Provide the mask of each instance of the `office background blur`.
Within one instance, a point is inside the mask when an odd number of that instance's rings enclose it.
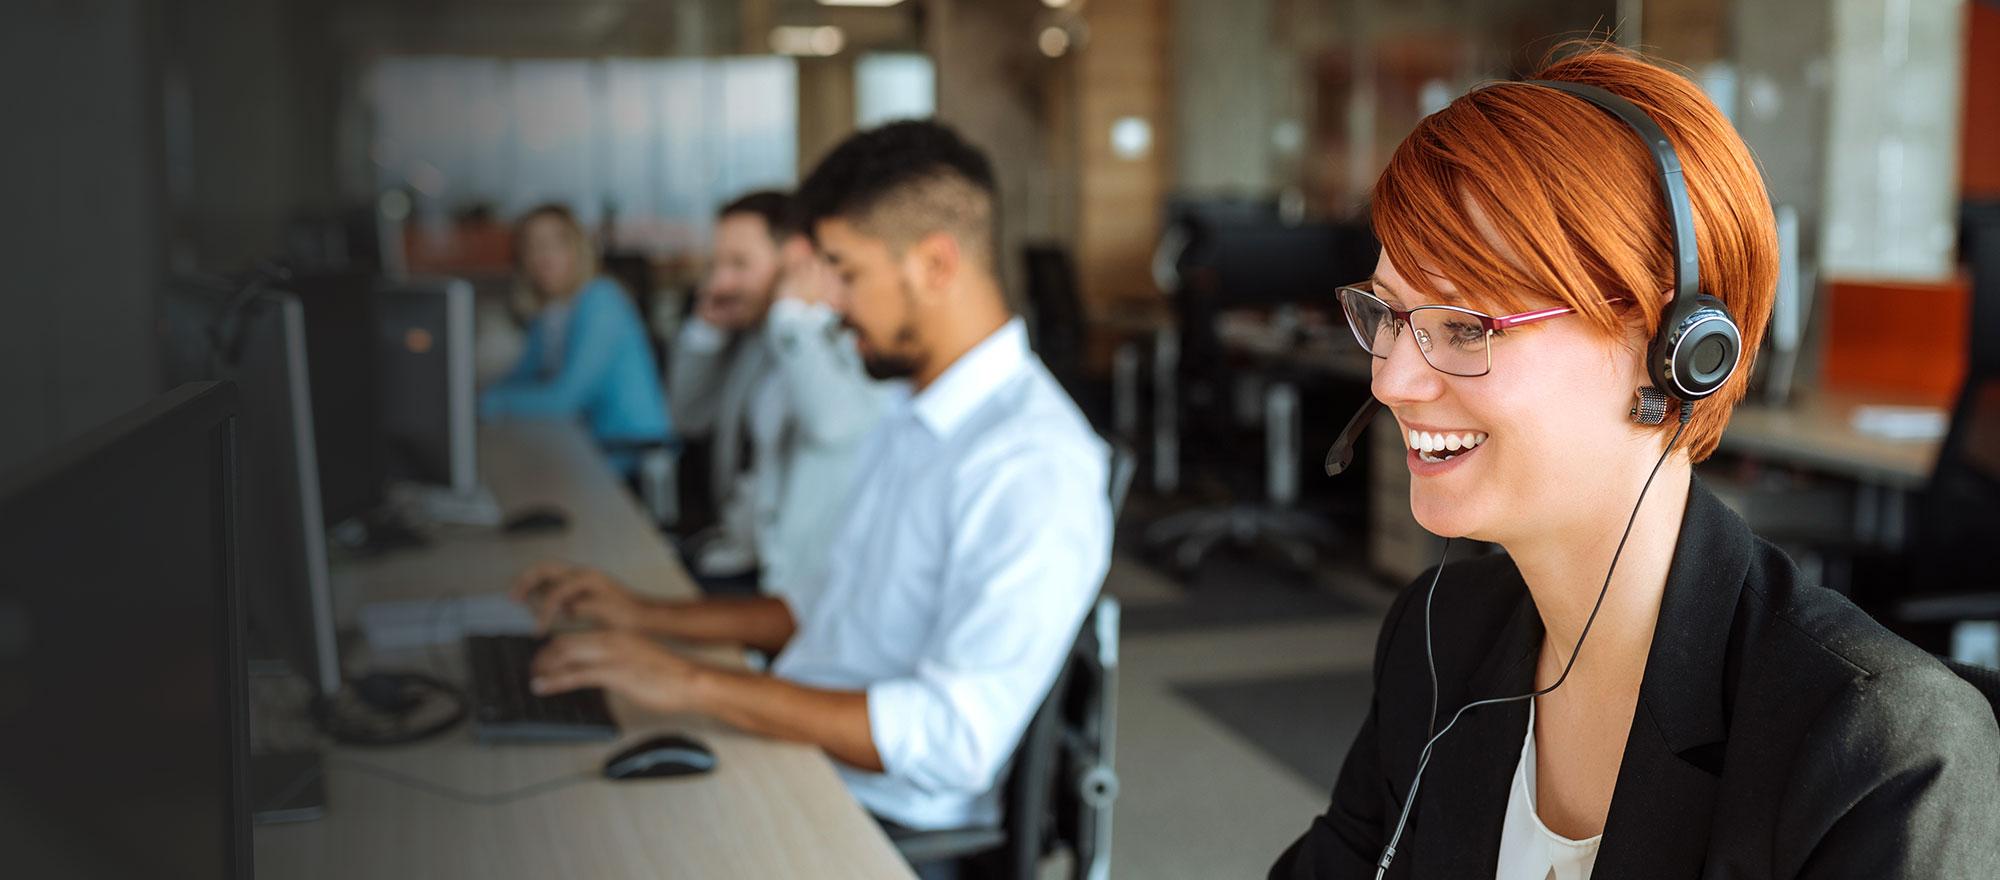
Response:
[[[1982,0],[1017,0],[24,0],[0,12],[0,256],[0,471],[43,452],[158,392],[157,299],[171,274],[243,272],[265,264],[465,277],[480,291],[482,376],[519,350],[506,322],[509,223],[528,206],[560,200],[582,218],[664,345],[701,277],[716,206],[748,189],[788,186],[846,134],[886,120],[936,115],[990,152],[1000,175],[1004,280],[1050,365],[1101,429],[1133,444],[1141,465],[1108,589],[1126,603],[1117,876],[1238,876],[1257,871],[1318,810],[1367,698],[1373,634],[1391,591],[1433,560],[1438,545],[1409,520],[1398,458],[1362,449],[1356,473],[1326,480],[1318,460],[1366,392],[1367,364],[1342,325],[1331,291],[1373,265],[1364,230],[1368,186],[1414,122],[1481,81],[1525,73],[1565,38],[1603,35],[1684,67],[1731,118],[1761,162],[1788,246],[1780,303],[1746,410],[1703,476],[1823,580],[1887,619],[1899,614],[1894,560],[1946,517],[1935,478],[1956,454],[1993,463],[1974,382],[1992,374],[2000,301],[2000,3]],[[1968,604],[1897,623],[1936,651],[1993,651],[1992,607]],[[1215,234],[1215,229],[1309,230],[1298,237]]]

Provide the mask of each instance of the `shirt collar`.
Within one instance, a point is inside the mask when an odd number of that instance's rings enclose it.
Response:
[[[1024,321],[1017,316],[960,357],[926,388],[914,396],[910,404],[918,419],[935,434],[941,437],[947,436],[1000,387],[1020,371],[1027,362],[1030,353]]]

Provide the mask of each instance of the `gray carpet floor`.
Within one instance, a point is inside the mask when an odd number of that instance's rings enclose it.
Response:
[[[1175,692],[1261,749],[1271,757],[1320,788],[1330,791],[1347,751],[1368,710],[1373,676],[1366,670],[1345,673],[1317,673],[1177,686]]]

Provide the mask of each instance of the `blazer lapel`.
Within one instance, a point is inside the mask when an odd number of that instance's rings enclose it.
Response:
[[[1412,876],[1428,878],[1492,877],[1497,869],[1498,850],[1509,792],[1527,730],[1528,710],[1526,700],[1470,708],[1435,746],[1419,790],[1414,825],[1425,830],[1405,834]],[[1473,700],[1523,695],[1533,691],[1534,661],[1543,636],[1540,619],[1526,591],[1458,704],[1443,703],[1438,724],[1441,730],[1460,706]]]
[[[1747,526],[1696,480],[1692,485],[1652,645],[1594,873],[1604,877],[1699,877],[1705,860],[1728,729],[1726,698],[1731,635],[1753,540]]]

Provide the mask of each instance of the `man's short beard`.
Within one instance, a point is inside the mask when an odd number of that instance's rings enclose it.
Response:
[[[871,379],[880,381],[910,378],[916,374],[918,366],[917,360],[913,357],[905,354],[886,354],[874,356],[864,356],[863,363],[864,369]]]
[[[905,279],[901,284],[905,305],[905,321],[892,336],[891,345],[895,350],[871,355],[862,355],[864,369],[872,379],[879,381],[911,378],[918,372],[924,359],[917,341],[917,333],[912,312],[915,307],[914,291]]]

